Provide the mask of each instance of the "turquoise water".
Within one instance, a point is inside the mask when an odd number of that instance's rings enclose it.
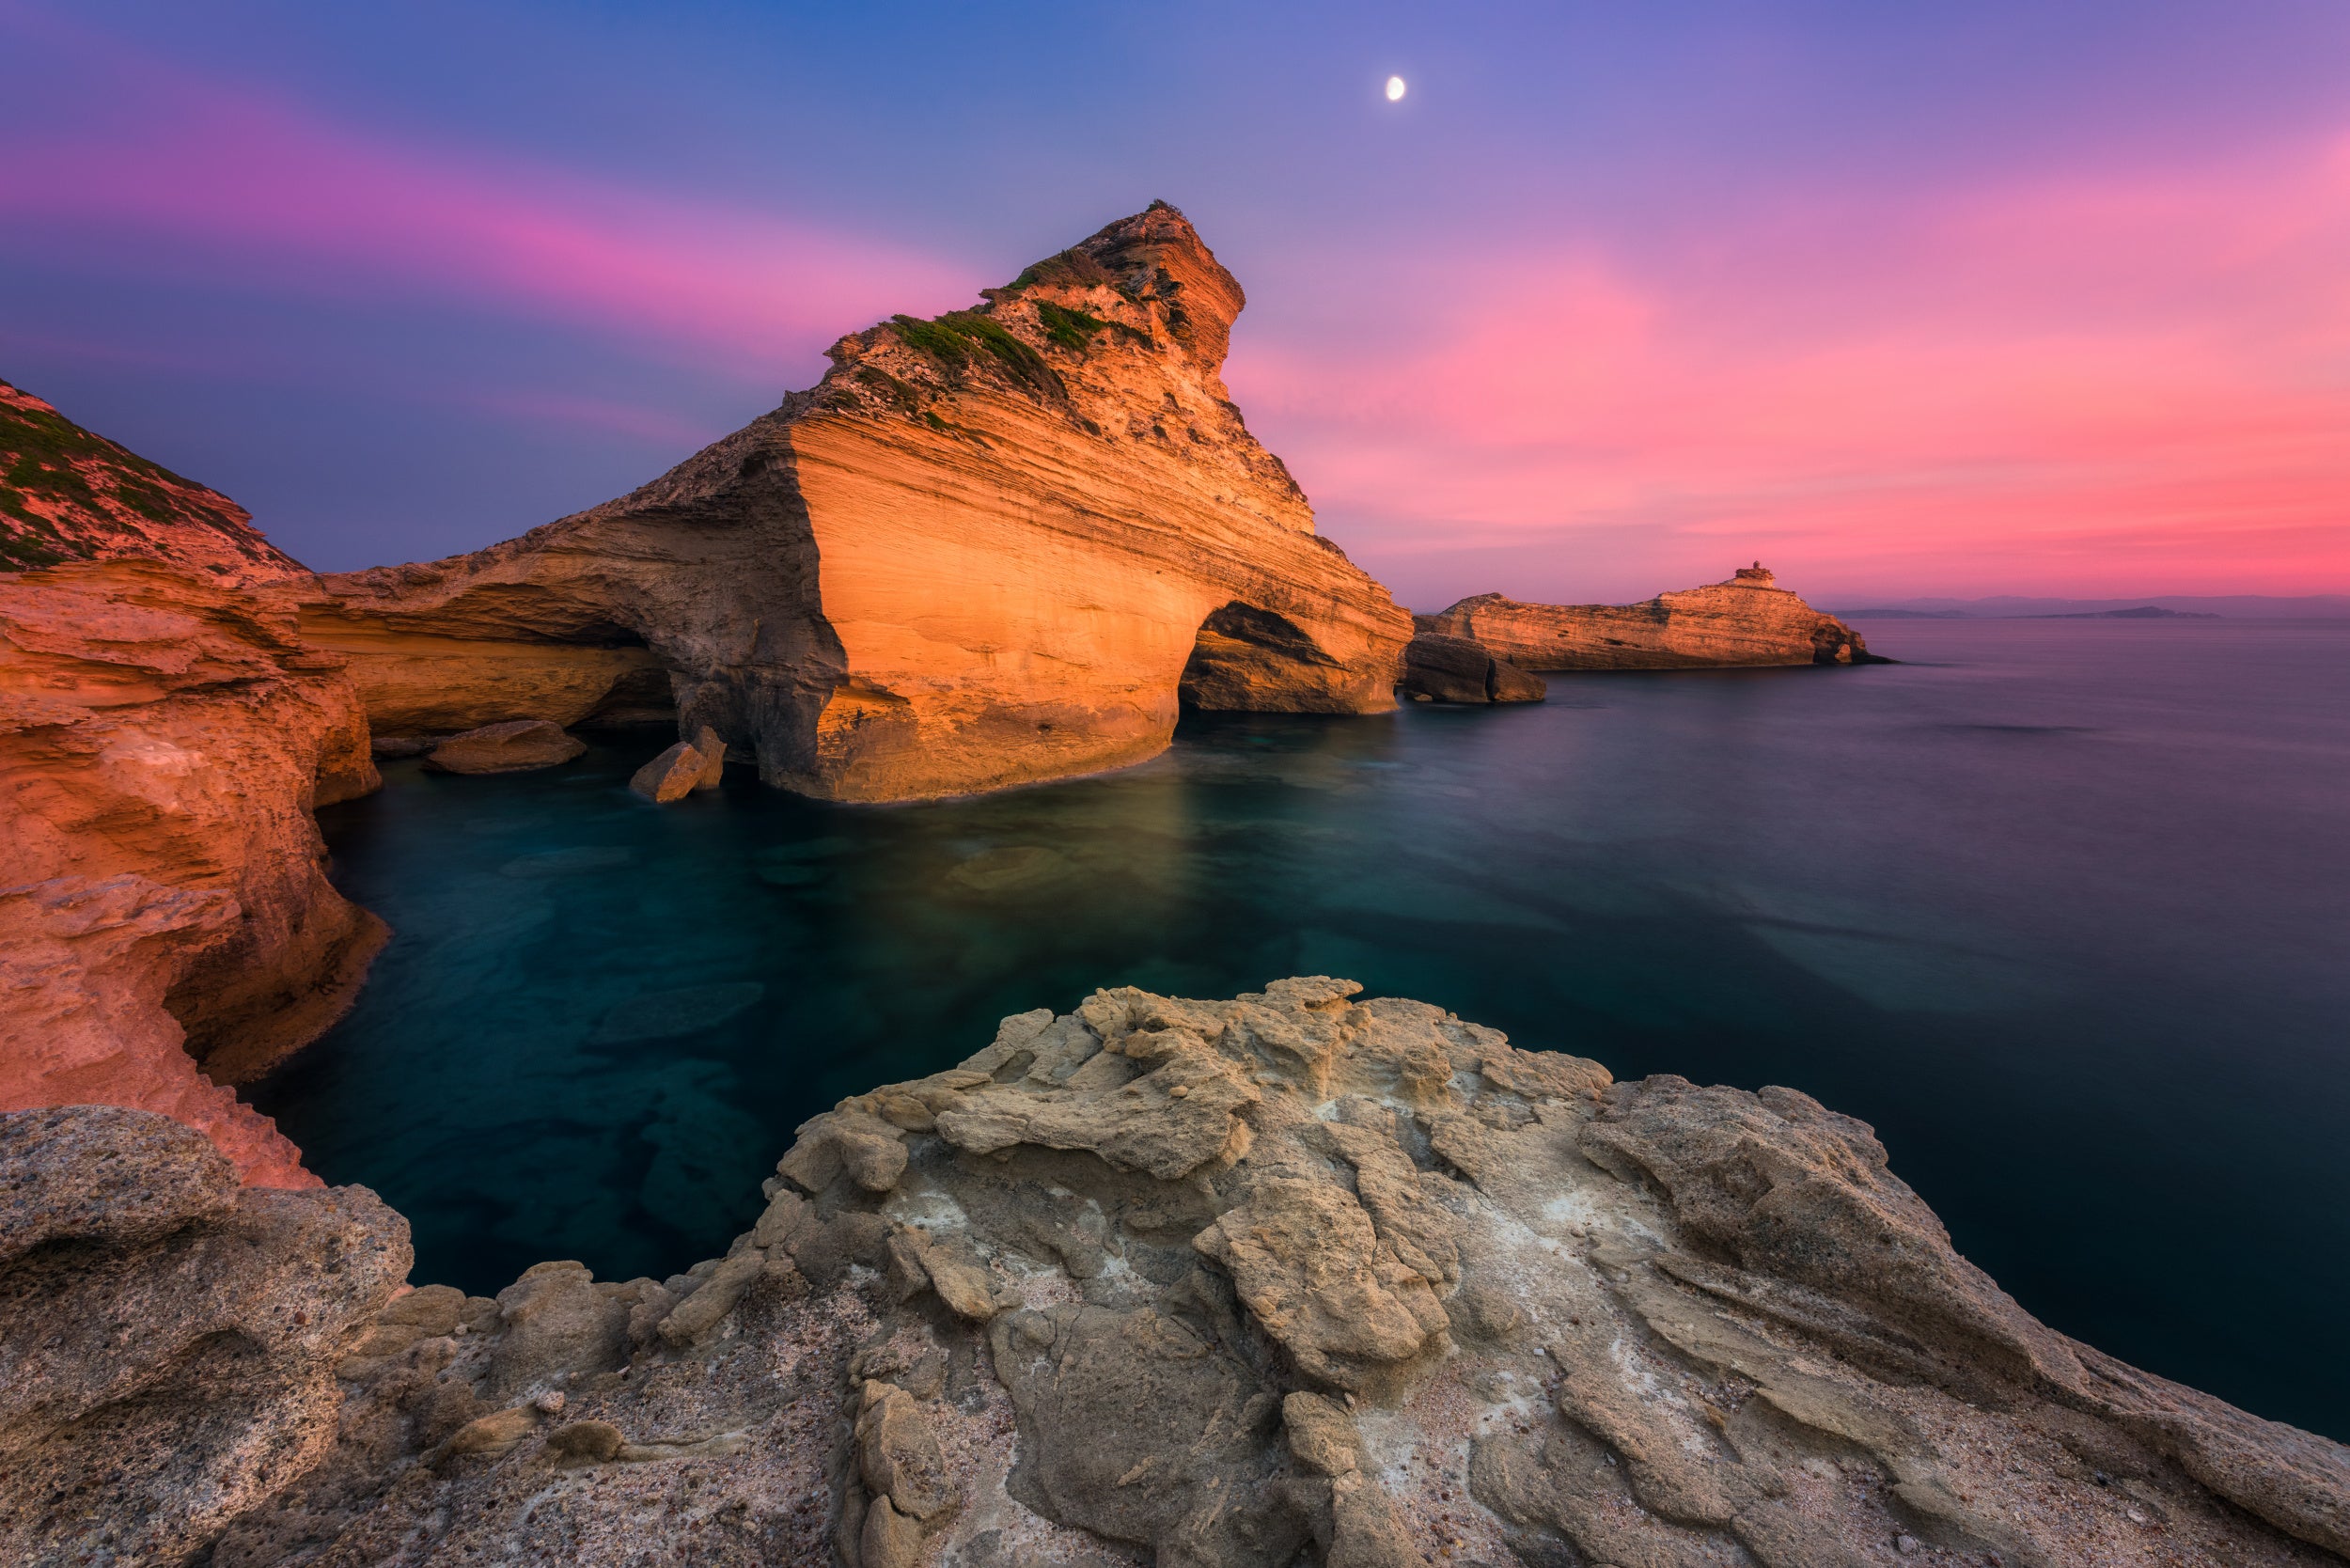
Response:
[[[1217,717],[1188,721],[1169,755],[1113,776],[945,805],[832,808],[760,790],[746,777],[667,809],[634,800],[624,779],[658,742],[603,746],[552,773],[463,779],[393,763],[381,794],[321,812],[342,886],[397,933],[349,1021],[255,1092],[328,1181],[368,1184],[412,1218],[422,1278],[492,1291],[538,1260],[578,1257],[604,1277],[660,1276],[724,1249],[797,1122],[845,1094],[936,1069],[984,1044],[999,1016],[1117,984],[1220,997],[1294,972],[1334,972],[1603,1061],[1617,1073],[1798,1087],[1872,1123],[1969,1255],[2049,1322],[2136,1362],[2296,1424],[2350,1436],[2350,1368],[2328,1356],[2350,1271],[2350,623],[1887,622],[1870,629],[1899,666],[1554,678],[1548,705],[1358,718]]]

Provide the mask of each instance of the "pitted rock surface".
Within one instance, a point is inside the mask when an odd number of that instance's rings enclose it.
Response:
[[[1753,1094],[1663,1077],[1619,1085],[1595,1062],[1519,1046],[1437,1009],[1309,976],[1225,1002],[1106,990],[1067,1015],[1018,1014],[958,1068],[854,1097],[807,1123],[769,1185],[769,1209],[728,1252],[666,1281],[595,1282],[577,1263],[542,1263],[494,1301],[431,1286],[400,1297],[340,1341],[341,1409],[306,1430],[306,1472],[249,1503],[208,1540],[213,1568],[411,1563],[1072,1564],[1813,1568],[1905,1564],[2295,1565],[2342,1561],[2350,1467],[2344,1450],[2123,1366],[2040,1325],[1960,1256],[1867,1128],[1783,1088]],[[183,1300],[252,1299],[246,1264],[197,1248],[174,1264]],[[104,1222],[81,1222],[92,1278],[121,1279]],[[91,1340],[76,1356],[145,1365]]]
[[[388,1305],[412,1263],[405,1223],[363,1188],[290,1191],[239,1187],[235,1167],[200,1134],[159,1114],[105,1106],[75,1106],[0,1114],[0,1209],[8,1233],[0,1252],[0,1560],[12,1564],[179,1562],[211,1544],[234,1518],[313,1467],[334,1444],[341,1396],[332,1368],[350,1343]]]

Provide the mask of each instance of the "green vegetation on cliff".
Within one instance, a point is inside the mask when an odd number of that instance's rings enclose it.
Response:
[[[1016,383],[1048,399],[1066,400],[1067,391],[1059,377],[1035,349],[981,312],[957,310],[927,321],[901,314],[890,319],[901,341],[951,369],[960,369],[973,363],[978,353],[986,353]]]

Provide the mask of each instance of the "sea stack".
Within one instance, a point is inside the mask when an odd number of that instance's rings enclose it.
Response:
[[[1031,267],[973,308],[925,321],[901,315],[838,340],[823,381],[631,494],[467,557],[328,577],[305,614],[306,635],[347,654],[376,729],[449,730],[526,716],[570,726],[666,685],[682,740],[706,727],[756,760],[763,781],[822,798],[877,802],[981,791],[1134,763],[1166,747],[1181,707],[1346,713],[1389,710],[1411,618],[1326,539],[1290,473],[1250,435],[1219,374],[1243,290],[1178,210],[1158,203]]]
[[[1524,670],[1660,669],[1754,666],[1846,665],[1885,662],[1869,653],[1859,634],[1834,617],[1813,609],[1795,593],[1778,587],[1774,574],[1757,562],[1718,584],[1663,593],[1639,604],[1557,605],[1522,603],[1494,592],[1465,599],[1434,615],[1415,618],[1420,632],[1473,639]]]

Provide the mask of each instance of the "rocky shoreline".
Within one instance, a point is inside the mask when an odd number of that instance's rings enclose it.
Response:
[[[246,1188],[205,1140],[160,1116],[88,1106],[0,1116],[0,1555],[27,1563],[392,1564],[457,1561],[933,1564],[1486,1565],[2322,1564],[2350,1552],[2350,1451],[2127,1367],[2039,1325],[1960,1256],[1865,1127],[1784,1088],[1748,1093],[1663,1076],[1619,1085],[1596,1062],[1527,1049],[1437,1009],[1307,976],[1225,1002],[1101,991],[1072,1014],[1023,1013],[956,1069],[854,1097],[806,1125],[768,1184],[770,1206],[727,1254],[664,1281],[597,1282],[576,1262],[541,1263],[494,1299],[406,1289],[406,1225],[362,1188],[288,1193]]]

